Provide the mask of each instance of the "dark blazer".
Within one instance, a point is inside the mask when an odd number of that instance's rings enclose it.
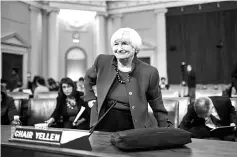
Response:
[[[67,112],[66,97],[67,96],[63,97],[58,96],[57,98],[57,102],[56,107],[51,117],[52,117],[56,120],[55,121],[59,120],[60,116],[63,116],[63,120],[66,121],[69,119],[68,113]],[[87,104],[88,103],[85,103],[81,97],[82,95],[83,97],[83,93],[78,91],[77,90],[75,95],[76,101],[76,103],[78,107],[78,108],[80,112],[81,106],[84,106],[86,109],[82,115],[81,118],[85,118],[88,122],[89,123],[90,114],[90,110]]]
[[[231,75],[232,77],[237,79],[237,62],[234,66],[233,71],[232,69]]]
[[[18,115],[18,113],[15,106],[14,101],[15,100],[11,97],[10,97],[4,93],[1,92],[2,96],[1,105],[1,125],[8,125],[12,122],[14,115]]]
[[[218,96],[212,96],[214,97],[209,97],[212,101],[215,108],[220,118],[219,124],[222,126],[229,126],[230,124],[231,123],[235,123],[237,126],[237,116],[235,110],[235,109],[232,105],[230,100],[228,97]],[[194,105],[193,103],[188,106],[188,110],[182,121],[181,120],[180,128],[189,131],[193,129],[191,128],[205,126],[205,121],[203,118],[199,118],[196,113],[194,109]]]
[[[159,75],[157,69],[139,60],[135,57],[134,59],[135,67],[130,74],[130,82],[125,85],[128,90],[129,102],[131,114],[133,119],[133,123],[135,128],[155,127],[164,127],[168,126],[167,119],[168,121],[168,114],[163,104],[161,92],[159,86]],[[92,107],[91,112],[91,121],[90,125],[93,126],[103,114],[102,105],[105,100],[109,90],[116,77],[116,72],[113,64],[117,64],[115,62],[116,59],[114,55],[108,55],[102,54],[97,57],[93,66],[87,70],[85,78],[85,92],[84,101],[97,100],[97,104]],[[148,114],[148,102],[153,110],[153,112],[158,124],[153,124]],[[97,97],[96,97],[92,88],[93,85],[96,85],[97,89]]]

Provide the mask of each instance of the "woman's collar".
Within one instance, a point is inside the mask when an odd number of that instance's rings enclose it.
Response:
[[[136,67],[137,62],[138,58],[137,60],[137,55],[135,54],[132,62],[133,66],[132,65],[132,70],[129,72],[132,73]],[[112,65],[117,66],[118,62],[117,64],[117,58],[114,56],[113,55],[112,61]]]

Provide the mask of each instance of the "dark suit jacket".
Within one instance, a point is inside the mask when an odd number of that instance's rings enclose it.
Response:
[[[237,126],[237,116],[235,110],[235,109],[232,105],[230,100],[228,97],[216,96],[212,96],[214,97],[210,97],[217,112],[220,118],[220,125],[223,126],[229,126],[230,124],[231,123],[235,123]],[[192,129],[194,127],[205,126],[205,121],[203,118],[199,118],[196,113],[194,109],[194,105],[193,103],[188,106],[188,111],[186,115],[184,117],[180,125],[180,128],[188,131]]]
[[[18,115],[14,102],[14,99],[13,98],[8,96],[4,93],[1,92],[2,96],[1,105],[1,125],[8,125],[12,122],[14,115]]]
[[[233,71],[232,69],[231,75],[232,77],[237,79],[237,62],[234,66]]]
[[[164,107],[162,99],[161,92],[159,86],[159,75],[157,69],[139,60],[135,57],[134,61],[135,65],[134,70],[130,74],[130,82],[125,85],[128,91],[129,101],[130,108],[134,126],[135,128],[156,127],[164,127],[168,126],[167,119],[168,119],[168,115],[167,111]],[[91,127],[97,122],[99,117],[103,114],[102,105],[105,100],[109,90],[116,77],[116,72],[114,66],[116,58],[112,55],[106,55],[102,54],[97,57],[93,66],[89,69],[87,71],[85,78],[85,92],[84,101],[94,100],[98,99],[97,100],[97,104],[92,107],[91,112]],[[148,114],[148,102],[153,110],[153,112],[158,124],[153,124]],[[95,84],[97,88],[97,99],[94,93],[92,87]]]
[[[63,116],[63,120],[66,121],[69,119],[68,113],[67,112],[66,97],[62,97],[58,96],[57,98],[57,102],[56,107],[51,117],[53,117],[55,120],[56,121],[61,117],[59,116]],[[86,109],[83,113],[81,117],[79,118],[85,118],[88,122],[89,124],[90,110],[88,106],[83,100],[81,97],[82,95],[83,97],[83,93],[78,91],[77,90],[75,95],[76,101],[76,103],[78,107],[78,108],[80,112],[81,106],[84,106]]]
[[[196,86],[196,75],[194,71],[192,70],[189,72],[187,72],[187,84],[189,88],[195,88]]]

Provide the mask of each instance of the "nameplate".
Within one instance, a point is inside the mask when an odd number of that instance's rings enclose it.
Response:
[[[45,143],[60,144],[60,143],[62,136],[62,131],[58,130],[44,130],[31,128],[17,127],[12,137],[12,140],[18,140],[16,139],[22,140],[29,141],[41,143]]]
[[[86,131],[81,130],[56,130],[57,128],[38,129],[31,127],[17,126],[15,131],[9,140],[9,141],[18,142],[30,143],[37,144],[42,144],[58,146],[65,148],[69,148],[74,149],[91,151],[92,149],[89,140],[90,133]]]

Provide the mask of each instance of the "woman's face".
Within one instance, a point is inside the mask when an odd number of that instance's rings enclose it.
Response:
[[[62,87],[63,92],[66,96],[70,96],[72,94],[73,88],[71,85],[64,83],[63,82]]]
[[[133,58],[135,54],[135,48],[131,45],[129,41],[123,40],[115,40],[114,44],[112,45],[112,49],[114,54],[117,59],[126,59]]]

